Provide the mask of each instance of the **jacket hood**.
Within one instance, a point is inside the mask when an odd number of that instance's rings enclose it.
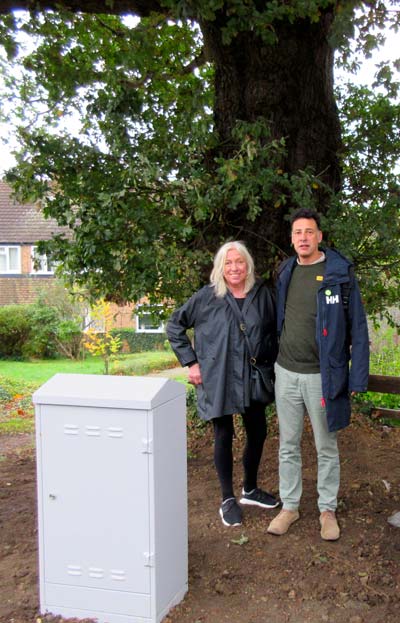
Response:
[[[329,281],[332,280],[337,283],[341,283],[349,281],[349,268],[354,264],[339,252],[330,248],[323,248],[324,253],[326,254],[327,262],[327,269],[324,280],[325,284]]]

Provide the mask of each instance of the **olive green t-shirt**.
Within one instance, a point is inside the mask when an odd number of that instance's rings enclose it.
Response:
[[[279,353],[277,360],[278,364],[287,370],[300,373],[318,373],[320,368],[318,348],[316,338],[317,292],[322,283],[325,272],[326,260],[315,264],[307,265],[296,264],[292,275],[287,294],[284,325],[280,339]]]

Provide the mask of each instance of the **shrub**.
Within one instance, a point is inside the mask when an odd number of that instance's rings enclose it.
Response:
[[[7,388],[0,385],[0,402],[8,402],[10,399],[11,401],[12,396],[8,390],[7,389]]]
[[[22,350],[24,357],[45,359],[54,358],[61,355],[74,359],[78,358],[81,352],[82,331],[79,319],[64,319],[57,308],[52,306],[43,306],[40,302],[30,305],[31,331],[24,345]]]
[[[193,423],[198,418],[197,413],[197,397],[195,387],[192,385],[187,385],[186,392],[186,402],[187,416],[187,420]]]
[[[143,356],[136,355],[134,360],[131,359],[119,361],[118,364],[114,365],[112,373],[118,375],[145,375],[151,372],[164,370],[175,366],[177,362],[175,356],[171,353],[167,353],[157,352],[153,350],[144,354]]]
[[[58,353],[63,356],[73,359],[78,359],[84,356],[83,343],[83,325],[87,310],[87,305],[81,293],[68,291],[63,282],[58,280],[50,290],[44,289],[39,295],[36,303],[40,308],[44,307],[51,308],[56,314],[56,321],[52,327],[52,332],[50,337]]]
[[[83,348],[82,344],[83,340],[83,334],[80,319],[64,319],[59,322],[57,328],[57,333],[55,337],[59,353],[71,359],[78,359],[84,356]]]
[[[396,376],[400,376],[400,351],[398,343],[398,332],[393,328],[390,327],[372,332],[371,336],[373,346],[371,350],[370,361],[370,373],[381,375]],[[370,413],[372,409],[381,407],[391,409],[400,409],[400,395],[396,394],[387,394],[367,391],[354,397],[353,402],[357,405],[359,410],[366,413]]]
[[[55,358],[57,355],[57,348],[54,337],[57,329],[58,315],[55,309],[50,307],[43,307],[38,304],[34,304],[30,306],[31,330],[22,348],[22,351],[25,358],[31,358],[31,357],[43,359],[48,358]]]
[[[38,303],[23,305],[15,305],[0,307],[0,357],[17,359],[36,358],[54,358],[59,354],[72,358],[78,357],[81,350],[82,331],[79,320],[62,318],[58,310],[54,307]]]
[[[118,336],[121,341],[121,347],[131,353],[165,349],[166,336],[165,333],[138,333],[132,328],[124,328],[122,329],[113,329],[109,332],[114,336]]]
[[[20,358],[24,356],[24,347],[31,333],[31,307],[27,305],[9,305],[0,307],[0,357],[5,358]]]
[[[195,387],[192,385],[188,384],[186,388],[186,411],[188,430],[197,433],[203,434],[205,431],[209,423],[198,416],[197,409],[197,395]]]
[[[102,357],[104,364],[104,373],[108,375],[111,361],[115,358],[116,353],[120,350],[121,345],[119,336],[111,333],[110,325],[113,319],[113,315],[110,303],[104,300],[100,300],[96,304],[92,306],[91,313],[93,324],[86,332],[84,339],[84,346],[93,355]],[[105,329],[101,332],[96,330],[95,326],[101,324]]]

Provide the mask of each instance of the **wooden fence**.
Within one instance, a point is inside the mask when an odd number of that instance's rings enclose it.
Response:
[[[400,394],[400,377],[377,375],[369,375],[368,391],[375,392],[393,394]],[[385,417],[393,419],[400,419],[400,409],[391,409],[376,407],[374,410],[375,417]]]

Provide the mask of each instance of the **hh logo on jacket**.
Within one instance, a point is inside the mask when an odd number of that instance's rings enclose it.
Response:
[[[339,295],[332,295],[331,291],[330,290],[326,290],[325,292],[326,298],[326,304],[334,304],[339,303]]]

